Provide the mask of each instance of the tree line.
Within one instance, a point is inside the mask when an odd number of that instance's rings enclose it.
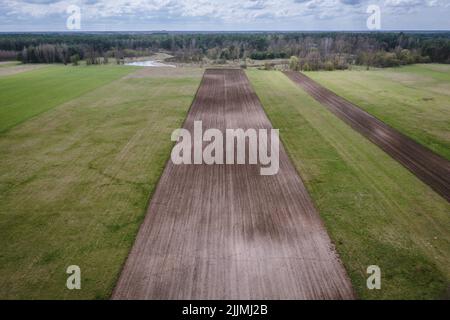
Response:
[[[103,63],[109,59],[115,59],[119,64],[126,57],[143,56],[162,51],[170,53],[177,62],[200,63],[206,60],[217,63],[233,60],[244,60],[248,58],[256,60],[277,59],[286,59],[294,57],[288,61],[293,68],[313,70],[320,69],[344,69],[350,64],[384,67],[421,62],[450,63],[450,32],[376,32],[372,33],[356,32],[281,32],[277,33],[265,32],[253,33],[84,33],[0,34],[0,59],[13,56],[25,63],[76,63],[80,60],[85,60],[89,64]]]

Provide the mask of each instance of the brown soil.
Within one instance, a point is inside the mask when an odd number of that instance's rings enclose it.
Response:
[[[427,184],[448,201],[450,202],[450,162],[408,137],[402,134],[348,101],[330,91],[303,74],[289,71],[285,73],[290,79],[299,85],[307,92],[319,102],[354,129],[379,147]]]
[[[354,297],[349,279],[336,253],[319,216],[302,182],[282,146],[280,146],[280,171],[274,176],[260,176],[259,165],[175,165],[169,160],[151,201],[148,211],[113,294],[112,299],[350,299]],[[186,120],[184,127],[192,132],[194,120],[203,120],[203,128],[233,128],[272,128],[244,72],[237,69],[215,69],[206,71],[200,87]]]

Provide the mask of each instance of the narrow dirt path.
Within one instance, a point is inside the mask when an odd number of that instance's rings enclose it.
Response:
[[[314,98],[355,130],[360,133],[383,150],[409,170],[443,197],[450,202],[450,162],[418,143],[394,129],[358,107],[327,89],[303,74],[289,71],[284,73],[294,82],[299,85]]]
[[[260,176],[259,165],[175,165],[169,160],[152,199],[148,211],[113,294],[112,299],[350,299],[354,297],[349,279],[335,251],[320,218],[302,182],[285,152],[284,148],[280,145],[280,171],[274,176]],[[200,87],[183,128],[193,132],[194,120],[203,120],[203,128],[232,129],[240,128],[269,129],[271,125],[244,72],[237,69],[206,70]]]

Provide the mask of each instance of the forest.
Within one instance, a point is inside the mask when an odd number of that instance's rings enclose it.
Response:
[[[390,67],[421,62],[450,63],[450,32],[307,32],[199,33],[163,32],[155,33],[28,33],[0,34],[0,60],[18,60],[24,63],[67,63],[77,64],[82,59],[88,64],[97,64],[113,59],[119,64],[124,58],[146,56],[158,52],[166,52],[172,55],[175,62],[196,63],[204,62],[221,64],[227,61],[245,61],[249,58],[255,60],[289,59],[290,68],[295,70],[344,69],[353,64],[380,67]]]

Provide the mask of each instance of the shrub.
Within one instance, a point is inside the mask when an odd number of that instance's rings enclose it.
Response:
[[[77,66],[79,65],[79,62],[80,58],[78,54],[74,54],[76,55],[72,55],[70,58],[70,63],[71,61],[72,65]]]
[[[334,64],[333,62],[328,60],[328,61],[325,62],[323,68],[328,71],[333,71],[335,69]]]
[[[294,56],[292,56],[289,61],[289,69],[293,71],[298,71],[300,68],[299,60],[298,57]]]

